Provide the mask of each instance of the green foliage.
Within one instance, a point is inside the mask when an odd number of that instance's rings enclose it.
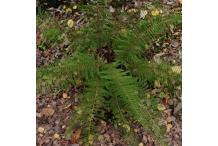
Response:
[[[95,118],[99,108],[103,106],[103,102],[104,98],[103,97],[107,95],[107,93],[104,88],[104,82],[101,80],[97,78],[93,80],[89,80],[87,83],[85,91],[83,95],[81,95],[80,101],[81,99],[80,107],[77,109],[76,110],[75,116],[73,116],[69,126],[68,125],[68,129],[66,131],[66,135],[69,139],[70,138],[72,130],[78,126],[82,128],[84,143],[87,144],[89,143],[89,139],[93,134],[94,136],[96,131],[95,128]]]
[[[45,93],[51,90],[52,89],[59,88],[66,89],[69,85],[73,84],[74,85],[76,84],[76,80],[83,79],[93,78],[96,76],[97,70],[96,66],[96,62],[93,56],[88,54],[78,52],[74,52],[76,53],[71,57],[65,58],[54,64],[47,67],[45,67],[37,69],[37,92],[40,93]]]
[[[50,66],[37,69],[37,92],[44,93],[49,90],[58,88],[65,89],[71,84],[76,85],[78,80],[83,81],[85,90],[79,96],[80,105],[73,115],[66,132],[66,137],[70,137],[74,128],[81,127],[85,145],[91,145],[89,142],[90,137],[94,136],[96,132],[95,123],[98,121],[103,109],[108,108],[113,114],[113,120],[111,120],[114,124],[125,129],[126,125],[130,125],[129,118],[133,118],[136,122],[141,124],[147,131],[153,134],[158,143],[162,145],[166,145],[162,127],[157,126],[156,114],[142,103],[140,91],[144,90],[144,86],[148,84],[153,84],[155,80],[159,80],[164,87],[172,88],[177,84],[181,84],[181,77],[171,71],[171,66],[165,63],[159,64],[147,60],[143,55],[152,40],[157,38],[164,34],[168,31],[171,24],[175,25],[180,24],[181,17],[179,14],[173,15],[156,17],[144,20],[140,20],[129,30],[127,26],[124,31],[118,32],[120,24],[115,21],[113,16],[109,12],[106,6],[106,1],[94,5],[91,4],[83,7],[83,10],[90,19],[86,25],[77,31],[77,36],[71,46],[77,48],[73,55],[61,60]],[[111,63],[104,62],[98,55],[97,49],[105,47],[106,45],[115,52],[116,56],[115,61]],[[57,41],[60,32],[55,29],[49,29],[42,34],[49,42],[53,42]],[[131,137],[131,131],[126,128],[125,135]]]
[[[50,43],[48,44],[54,43],[59,41],[61,34],[61,33],[60,29],[56,28],[48,28],[44,30],[43,35],[44,38],[46,42]]]
[[[112,99],[115,98],[115,105],[118,107],[113,107],[114,114],[117,115],[117,118],[120,119],[125,122],[124,114],[123,113],[125,112],[135,119],[138,122],[148,131],[154,134],[160,144],[164,144],[164,136],[161,135],[161,131],[159,127],[155,124],[153,119],[151,115],[148,113],[146,113],[146,108],[142,105],[139,96],[139,92],[138,94],[139,88],[136,79],[127,74],[129,73],[117,68],[115,67],[117,66],[108,65],[104,71],[102,71],[103,75],[103,77],[107,80],[109,92],[112,93]]]
[[[112,16],[111,14],[106,8],[105,4],[104,3],[98,4],[100,3],[93,5],[82,6],[82,10],[89,18],[88,22],[85,27],[81,28],[77,31],[78,36],[74,39],[73,46],[81,50],[87,50],[92,52],[96,50],[96,48],[105,47],[103,46],[110,45],[112,41],[113,32],[116,32],[116,28],[112,20]],[[94,11],[94,16],[93,14]]]

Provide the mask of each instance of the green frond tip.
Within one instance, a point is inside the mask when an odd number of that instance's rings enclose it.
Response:
[[[108,83],[109,81],[108,89],[112,94],[112,98],[116,98],[113,100],[117,101],[118,106],[119,104],[119,109],[115,110],[120,114],[119,118],[122,119],[122,109],[126,112],[142,125],[149,132],[154,135],[158,142],[159,143],[164,144],[165,138],[165,137],[161,135],[160,128],[157,126],[155,126],[156,124],[150,115],[151,114],[147,112],[145,108],[141,103],[139,96],[139,92],[138,94],[139,88],[136,79],[129,75],[128,76],[128,72],[126,72],[120,69],[116,68],[116,65],[111,65],[111,64],[106,66],[105,70],[101,72],[103,78],[107,80]]]
[[[84,94],[80,96],[80,106],[76,109],[76,113],[74,113],[67,129],[65,133],[67,138],[70,138],[71,135],[74,128],[75,128],[79,125],[81,127],[82,131],[82,137],[87,145],[89,145],[88,142],[90,137],[94,136],[96,132],[95,127],[95,117],[100,107],[102,107],[104,103],[104,99],[103,97],[107,95],[107,93],[104,88],[104,81],[103,83],[100,79],[96,78],[97,79],[89,80],[87,83],[87,87],[85,90]]]
[[[83,53],[77,52],[71,57],[72,56],[62,59],[54,64],[46,67],[38,68],[36,73],[37,79],[37,92],[43,93],[46,92],[50,91],[52,89],[59,88],[63,89],[67,88],[70,84],[74,85],[76,81],[75,80],[79,78],[85,79],[90,78],[90,79],[95,77],[97,73],[96,61],[94,57],[94,56]]]

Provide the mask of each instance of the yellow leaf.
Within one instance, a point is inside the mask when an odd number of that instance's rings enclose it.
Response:
[[[154,85],[155,88],[160,88],[161,86],[160,81],[159,80],[155,80]]]
[[[158,16],[160,13],[161,12],[157,9],[151,11],[152,16]]]
[[[130,9],[126,12],[131,13],[135,13],[139,10],[135,9]]]
[[[170,129],[173,127],[172,124],[167,124],[166,127],[166,132],[170,132]]]
[[[129,133],[130,129],[130,126],[126,124],[124,124],[123,126]]]
[[[182,4],[182,0],[179,0],[179,3]]]
[[[74,10],[77,9],[77,5],[74,5],[73,8]]]
[[[70,8],[68,8],[64,11],[67,13],[73,12],[72,11],[72,9]]]
[[[162,104],[158,104],[157,107],[158,110],[161,111],[165,110],[166,109],[164,105]]]
[[[144,146],[144,144],[143,143],[139,143],[139,145],[137,146]]]
[[[39,133],[44,133],[44,128],[43,127],[39,127],[38,130]]]
[[[69,19],[67,23],[68,27],[72,28],[74,25],[74,21],[71,19]]]
[[[174,66],[171,68],[173,72],[180,74],[182,70],[181,66]]]
[[[60,135],[56,133],[53,135],[53,139],[60,139]]]

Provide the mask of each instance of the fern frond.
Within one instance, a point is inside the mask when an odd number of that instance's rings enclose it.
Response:
[[[118,36],[113,39],[113,48],[116,53],[118,61],[122,62],[123,63],[128,62],[135,59],[135,58],[139,58],[143,51],[145,51],[147,45],[154,39],[162,35],[168,31],[169,30],[169,26],[172,24],[176,25],[177,24],[181,24],[181,15],[177,14],[173,15],[165,16],[160,16],[148,19],[149,20],[140,20],[134,29],[134,30],[127,31],[127,29],[125,33],[120,33]]]
[[[171,15],[163,16],[159,16],[155,17],[145,20],[140,20],[138,24],[137,25],[136,31],[138,31],[138,33],[142,33],[142,39],[147,42],[151,41],[151,40],[156,38],[165,33],[169,30],[169,26],[172,25],[176,25],[181,24],[181,14],[169,14]]]
[[[142,125],[148,131],[154,134],[156,139],[159,143],[164,144],[165,138],[162,134],[161,136],[160,128],[157,126],[155,126],[156,124],[152,118],[151,116],[147,117],[145,116],[150,114],[146,112],[145,107],[142,105],[138,94],[139,88],[136,79],[132,77],[122,70],[116,68],[116,65],[110,65],[112,64],[108,65],[104,71],[102,71],[102,75],[104,79],[108,80],[109,84],[110,84],[109,88],[112,94],[112,98],[117,98],[119,104],[122,108],[126,112]],[[121,114],[122,116],[122,112],[120,112]]]
[[[47,67],[39,68],[37,70],[37,92],[44,93],[46,90],[47,92],[53,89],[60,87],[58,88],[63,88],[63,89],[67,88],[70,84],[75,84],[75,79],[82,78],[88,79],[87,78],[91,79],[95,77],[97,73],[96,61],[94,57],[95,56],[89,55],[84,53],[76,52],[72,58],[70,55],[70,57],[63,59],[56,63]]]
[[[72,130],[79,125],[82,129],[82,133],[83,135],[82,137],[87,145],[89,145],[89,138],[95,135],[96,130],[95,129],[95,116],[97,113],[100,107],[102,107],[104,103],[104,99],[103,97],[107,95],[107,93],[104,88],[104,81],[103,83],[100,79],[96,79],[88,82],[87,83],[87,87],[84,93],[81,97],[81,102],[79,108],[75,111],[77,111],[73,117],[72,115],[72,119],[66,131],[66,136],[69,138],[72,133]]]
[[[173,72],[172,73],[171,66],[165,63],[158,64],[153,62],[144,61],[141,59],[135,58],[135,60],[131,62],[127,65],[127,67],[130,71],[132,75],[137,77],[142,84],[148,83],[153,84],[155,80],[159,80],[164,86],[170,89],[177,84],[181,84],[181,75]]]

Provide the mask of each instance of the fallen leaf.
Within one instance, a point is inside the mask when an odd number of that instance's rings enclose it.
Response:
[[[69,19],[67,23],[68,27],[72,28],[74,25],[74,21],[71,19]]]
[[[80,139],[81,129],[77,129],[72,135],[71,141],[73,142],[71,143],[78,143],[79,139]]]
[[[116,12],[115,11],[115,9],[111,6],[109,6],[109,11],[112,13]]]
[[[39,133],[44,133],[44,128],[43,127],[39,127],[38,130]]]
[[[139,143],[139,145],[137,146],[144,146],[144,144],[143,143]]]
[[[70,8],[68,8],[64,11],[67,13],[71,13],[72,11],[72,9]]]
[[[139,10],[135,9],[130,9],[126,12],[131,13],[135,13]]]
[[[74,5],[73,8],[74,10],[77,9],[77,5]]]
[[[66,127],[66,125],[62,125],[62,129],[65,129]]]
[[[52,116],[54,113],[55,112],[53,108],[49,107],[45,108],[43,108],[41,112],[42,115],[47,116]]]
[[[159,80],[155,80],[154,85],[155,88],[160,88],[161,86],[160,81]]]
[[[180,74],[182,70],[181,66],[174,66],[170,68],[172,69],[172,71],[178,74]]]
[[[182,4],[182,0],[179,0],[179,3]]]
[[[63,93],[62,97],[63,95],[63,98],[67,99],[65,98],[70,98],[70,95],[69,97],[67,93]]]
[[[53,135],[53,139],[58,139],[59,140],[60,139],[60,135],[56,133]]]
[[[141,130],[138,129],[134,129],[134,132],[137,133]]]
[[[151,11],[152,16],[158,16],[160,13],[161,12],[157,9]]]
[[[129,132],[130,130],[130,126],[126,124],[123,125],[123,126],[126,130],[127,131]]]
[[[147,10],[140,10],[140,18],[144,19],[147,14],[148,14]]]
[[[166,127],[166,131],[167,133],[171,131],[169,130],[173,127],[172,124],[167,124]]]
[[[164,105],[162,104],[158,104],[157,107],[158,110],[161,111],[165,110],[166,109]]]
[[[64,109],[68,109],[71,105],[71,103],[69,104],[68,105],[64,107]]]
[[[175,107],[174,112],[173,114],[176,115],[182,108],[182,103],[180,102],[181,103],[177,103],[179,104]]]

